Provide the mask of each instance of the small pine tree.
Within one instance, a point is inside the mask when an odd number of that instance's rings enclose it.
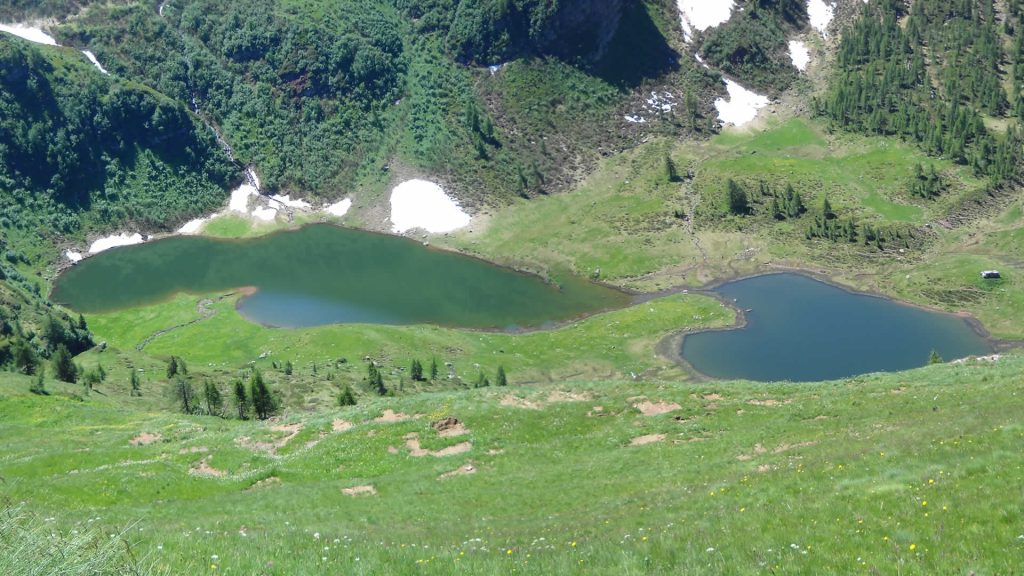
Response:
[[[730,213],[738,215],[745,215],[750,212],[750,208],[748,198],[746,192],[735,181],[730,178],[727,182],[728,200],[728,206]]]
[[[822,209],[822,213],[826,219],[831,219],[836,217],[831,204],[826,194],[823,200]]]
[[[491,386],[489,380],[482,370],[481,370],[478,376],[475,386],[476,388],[487,387]]]
[[[254,411],[258,419],[265,420],[271,417],[277,410],[276,402],[270,390],[259,371],[255,370],[250,382],[250,395]]]
[[[430,380],[433,381],[437,379],[438,375],[438,366],[436,358],[432,358],[430,368]]]
[[[241,379],[237,379],[234,383],[234,395],[238,418],[241,420],[248,420],[248,415],[249,401],[245,385]]]
[[[44,381],[45,367],[41,367],[37,373],[33,383],[30,388],[30,392],[37,395],[46,395],[50,394],[46,390]]]
[[[350,386],[346,384],[345,388],[341,392],[338,397],[338,402],[339,406],[344,407],[349,406],[353,406],[357,404],[357,400],[355,396],[354,392]]]
[[[172,383],[175,400],[179,403],[184,414],[193,414],[196,410],[194,395],[194,390],[191,381],[181,376],[176,376]]]
[[[14,340],[12,351],[15,366],[18,372],[27,375],[31,375],[35,373],[39,364],[39,360],[35,351],[29,343],[19,338]]]
[[[936,350],[932,349],[929,356],[929,364],[940,364],[944,362],[943,358],[939,354]]]
[[[97,364],[97,370],[96,370],[99,382],[105,382],[107,375],[105,370],[101,364]]]
[[[669,154],[665,154],[664,159],[664,163],[665,175],[667,182],[677,182],[679,179],[677,169],[674,162]]]
[[[384,383],[382,374],[374,362],[370,362],[368,369],[368,380],[370,387],[376,391],[378,395],[383,396],[387,395],[388,391]]]
[[[87,324],[85,319],[83,315],[81,313],[78,318],[78,328],[81,330],[87,330]]]
[[[290,360],[285,362],[283,370],[284,374],[288,376],[291,376],[293,372],[293,366]]]
[[[130,374],[131,396],[136,397],[142,397],[141,389],[141,385],[137,370],[133,368]]]
[[[423,374],[423,369],[422,365],[418,359],[413,359],[410,372],[412,380],[417,381],[424,381]]]
[[[496,382],[497,386],[506,386],[508,385],[506,373],[504,367],[499,365],[496,376]]]
[[[70,352],[64,343],[62,343],[57,346],[52,358],[53,372],[57,379],[69,383],[76,383],[79,376],[79,372],[77,367],[74,363]]]
[[[211,416],[223,416],[223,399],[219,388],[212,382],[207,380],[204,385],[204,397],[207,414]]]

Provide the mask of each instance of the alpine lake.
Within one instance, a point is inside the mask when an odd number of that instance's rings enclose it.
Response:
[[[903,370],[927,365],[933,350],[946,360],[992,353],[992,345],[959,316],[929,311],[883,298],[849,291],[800,274],[783,273],[758,276],[727,283],[713,290],[716,294],[742,311],[745,322],[740,328],[687,334],[683,339],[680,353],[683,359],[698,372],[714,378],[765,381],[816,381],[842,378],[871,372]]]
[[[106,251],[69,268],[58,277],[50,298],[78,312],[89,314],[143,307],[164,301],[179,293],[212,294],[241,289],[245,294],[238,302],[239,313],[250,320],[271,327],[296,328],[339,323],[428,324],[467,329],[513,330],[549,328],[574,318],[631,304],[631,295],[569,274],[553,282],[467,256],[427,247],[409,239],[321,224],[254,238],[228,240],[194,236],[178,236]],[[932,349],[946,359],[992,353],[992,345],[961,317],[933,312],[870,295],[851,292],[797,273],[765,275],[729,282],[712,291],[742,312],[741,327],[687,334],[676,352],[685,363],[704,376],[721,379],[813,381],[846,377],[870,372],[904,370],[926,364]]]
[[[165,301],[177,293],[207,294],[242,288],[248,294],[239,300],[238,311],[252,321],[273,327],[296,328],[339,323],[428,324],[475,329],[541,328],[597,311],[625,306],[630,302],[630,295],[570,275],[559,279],[557,283],[455,253],[429,248],[410,239],[320,224],[249,239],[224,240],[204,237],[178,236],[106,251],[72,266],[57,279],[51,299],[85,315],[139,307]]]

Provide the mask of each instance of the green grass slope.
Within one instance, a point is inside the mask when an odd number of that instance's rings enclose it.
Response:
[[[838,382],[792,385],[725,382],[701,385],[640,382],[497,388],[373,400],[351,408],[310,413],[290,412],[270,423],[179,416],[146,408],[156,390],[146,389],[141,399],[112,394],[74,400],[75,389],[48,383],[53,396],[28,395],[29,378],[0,374],[1,495],[67,531],[91,526],[117,535],[124,526],[133,550],[173,573],[214,574],[445,574],[458,573],[589,574],[766,573],[1012,573],[1019,563],[1021,502],[1013,497],[1022,475],[1018,398],[1023,359],[1012,355],[998,361],[940,365],[901,374],[868,375]],[[465,427],[440,435],[430,424],[450,415]],[[378,419],[389,409],[401,416]],[[654,406],[667,411],[644,416]]]

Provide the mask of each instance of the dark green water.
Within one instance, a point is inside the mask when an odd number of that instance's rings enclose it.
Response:
[[[241,300],[239,311],[253,321],[280,327],[299,327],[337,323],[432,324],[472,328],[536,327],[629,303],[628,295],[574,277],[564,278],[558,288],[540,279],[453,253],[428,248],[407,239],[323,225],[313,225],[297,230],[244,240],[223,240],[199,237],[175,237],[100,253],[67,270],[57,280],[51,298],[82,313],[100,313],[154,304],[181,292],[205,294],[246,286],[257,287],[257,293]]]
[[[850,292],[799,274],[772,274],[727,283],[714,291],[746,312],[747,325],[741,329],[692,334],[684,337],[681,354],[697,370],[714,378],[768,381],[814,381],[839,378],[871,372],[904,370],[927,364],[931,350],[936,350],[946,360],[991,353],[993,348],[962,319],[951,315],[930,312],[881,298]]]

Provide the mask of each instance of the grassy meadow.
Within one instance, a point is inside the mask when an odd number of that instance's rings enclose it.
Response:
[[[997,362],[970,362],[814,384],[600,382],[482,389],[368,400],[353,408],[289,413],[268,423],[182,416],[145,407],[160,390],[147,384],[140,399],[108,391],[81,398],[81,389],[47,381],[51,396],[29,395],[30,378],[0,374],[0,449],[4,497],[55,529],[122,534],[136,556],[171,574],[378,574],[443,574],[460,573],[583,574],[1012,573],[1020,562],[1022,502],[1012,497],[1021,481],[1019,394],[1024,358],[1006,355]],[[441,435],[430,424],[451,415],[462,424]]]

